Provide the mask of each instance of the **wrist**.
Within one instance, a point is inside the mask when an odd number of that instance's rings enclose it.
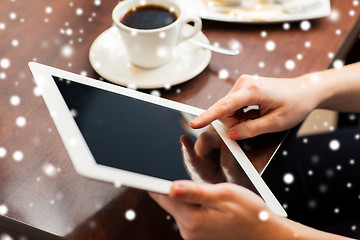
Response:
[[[336,94],[335,91],[337,89],[334,85],[333,76],[332,78],[332,73],[328,71],[308,73],[299,77],[303,83],[304,86],[306,86],[306,91],[307,99],[312,102],[313,109],[318,108],[327,108],[328,105],[330,105],[334,95]]]

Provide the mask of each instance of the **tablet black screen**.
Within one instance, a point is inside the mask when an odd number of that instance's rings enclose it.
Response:
[[[169,180],[190,179],[197,181],[212,183],[225,182],[228,178],[223,170],[224,166],[232,171],[225,171],[236,175],[235,183],[243,185],[257,193],[253,185],[228,149],[220,154],[220,147],[224,144],[215,130],[211,127],[198,132],[191,129],[188,125],[189,118],[193,117],[175,110],[90,86],[58,78],[53,77],[69,109],[73,114],[75,120],[90,150],[98,164],[142,174]]]

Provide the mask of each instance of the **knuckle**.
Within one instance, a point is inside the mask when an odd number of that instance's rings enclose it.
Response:
[[[274,126],[278,129],[282,129],[283,128],[285,123],[283,117],[278,115],[274,117],[273,122]]]
[[[247,90],[250,91],[259,91],[260,87],[260,83],[258,81],[254,81],[252,82],[247,86]]]
[[[243,134],[247,137],[254,137],[256,134],[256,128],[252,121],[249,120],[249,121],[244,122],[244,130]]]
[[[228,111],[230,109],[231,101],[229,98],[226,97],[221,99],[218,102],[218,104],[223,110]]]
[[[244,82],[250,79],[251,79],[251,75],[245,74],[241,75],[238,79],[237,82]]]

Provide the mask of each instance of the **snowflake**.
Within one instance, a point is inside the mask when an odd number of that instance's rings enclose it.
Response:
[[[10,101],[11,105],[16,106],[18,106],[19,105],[21,101],[19,96],[15,95],[13,95],[12,97],[11,95]]]
[[[334,139],[335,140],[331,140],[329,144],[330,149],[333,151],[337,151],[340,147],[340,143],[339,141]]]
[[[73,117],[77,117],[78,113],[76,109],[71,109],[70,111]]]
[[[330,17],[329,15],[330,20],[334,22],[339,20],[340,16],[340,14],[338,10],[337,9],[333,9],[331,12]]]
[[[42,169],[45,174],[50,177],[52,177],[56,176],[57,172],[56,168],[55,167],[55,166],[50,163],[45,163],[44,165],[43,163]]]
[[[0,30],[4,30],[6,28],[6,24],[2,22],[0,24]]]
[[[311,46],[311,43],[308,41],[307,40],[304,44],[305,47],[308,48]]]
[[[125,218],[129,221],[133,221],[135,219],[136,215],[135,211],[130,209],[126,211],[125,214]]]
[[[18,150],[14,152],[13,155],[13,159],[18,162],[22,161],[24,157],[23,153],[20,151]]]
[[[70,58],[73,55],[74,51],[73,47],[69,45],[66,45],[62,47],[61,50],[61,55],[66,58]]]
[[[165,82],[164,87],[166,90],[170,90],[172,86],[170,83],[166,83]]]
[[[290,24],[288,23],[284,23],[283,26],[284,31],[285,30],[289,30],[290,28]]]
[[[6,215],[8,211],[8,207],[6,205],[2,204],[1,206],[0,204],[0,215]]]
[[[274,51],[276,47],[276,45],[274,41],[268,41],[265,43],[265,47],[267,51]]]
[[[0,147],[0,158],[4,158],[6,156],[7,152],[7,151],[4,147]]]
[[[12,11],[9,15],[9,17],[11,20],[15,20],[17,18],[17,14],[13,12]]]
[[[52,7],[48,6],[45,8],[45,13],[47,14],[51,14],[53,10],[52,11]]]
[[[17,47],[19,45],[19,41],[17,39],[13,39],[11,43],[13,47]]]
[[[2,72],[0,74],[0,79],[2,79],[2,80],[6,78],[6,73]]]
[[[285,64],[285,68],[288,70],[293,70],[295,67],[295,62],[292,60],[290,59],[286,61]]]
[[[265,64],[262,60],[260,63],[259,61],[258,67],[260,68],[264,68],[265,66]]]
[[[101,0],[94,0],[94,5],[96,6],[100,6],[101,4]]]
[[[16,120],[16,125],[19,127],[24,127],[26,124],[26,120],[23,116],[19,116]]]
[[[309,21],[305,20],[304,22],[303,20],[300,24],[300,28],[304,31],[306,31],[310,30],[311,26],[311,23]]]
[[[121,182],[117,180],[117,181],[114,182],[114,186],[117,188],[120,188],[121,186]]]
[[[42,93],[40,88],[36,86],[33,90],[33,94],[36,96],[41,96]]]
[[[283,181],[287,184],[291,184],[293,183],[295,178],[294,179],[294,175],[290,173],[286,173],[283,177]]]
[[[2,58],[0,61],[0,67],[4,69],[6,69],[10,67],[10,60],[7,58]]]
[[[129,83],[127,87],[128,88],[134,90],[138,89],[137,88],[137,85],[134,83]]]
[[[162,58],[164,58],[168,56],[168,52],[169,53],[167,48],[165,47],[160,47],[159,49],[158,47],[157,54],[158,56]]]
[[[81,8],[77,8],[76,10],[76,14],[79,15],[79,16],[83,14],[83,9]]]
[[[242,51],[243,48],[241,43],[238,41],[234,39],[230,40],[229,43],[230,49],[235,50]]]
[[[333,177],[334,175],[334,171],[332,169],[328,169],[325,171],[325,175],[329,178]]]
[[[160,97],[161,95],[160,91],[156,90],[152,90],[150,94],[153,96]]]
[[[218,77],[221,79],[227,79],[229,76],[229,71],[226,69],[221,69],[218,74]]]
[[[159,33],[159,37],[162,39],[164,39],[166,37],[166,33],[162,31],[162,32]]]
[[[5,233],[4,233],[0,235],[0,240],[14,240],[11,236]]]
[[[267,37],[267,32],[266,31],[262,31],[260,34],[262,38],[263,36],[263,38]]]
[[[336,69],[340,69],[344,66],[344,62],[341,60],[338,59],[333,62],[333,67]]]
[[[67,36],[71,36],[73,34],[73,30],[71,28],[67,28],[65,31],[65,33]]]
[[[260,212],[258,216],[261,221],[267,221],[269,218],[269,213],[268,212],[263,210],[263,211]]]
[[[323,184],[320,184],[319,187],[319,191],[322,193],[326,193],[328,189],[327,185]]]
[[[317,204],[316,200],[310,199],[312,200],[309,200],[308,204],[309,208],[313,209],[316,208]]]

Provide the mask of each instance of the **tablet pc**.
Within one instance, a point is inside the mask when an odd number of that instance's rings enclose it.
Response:
[[[169,192],[172,181],[182,179],[191,179],[198,182],[216,183],[226,181],[237,183],[245,186],[261,196],[272,211],[286,217],[286,212],[253,166],[237,143],[229,138],[225,127],[218,121],[214,121],[210,127],[198,130],[192,130],[187,123],[205,110],[133,90],[33,62],[29,65],[47,107],[76,171],[82,176],[119,185],[166,194]]]

